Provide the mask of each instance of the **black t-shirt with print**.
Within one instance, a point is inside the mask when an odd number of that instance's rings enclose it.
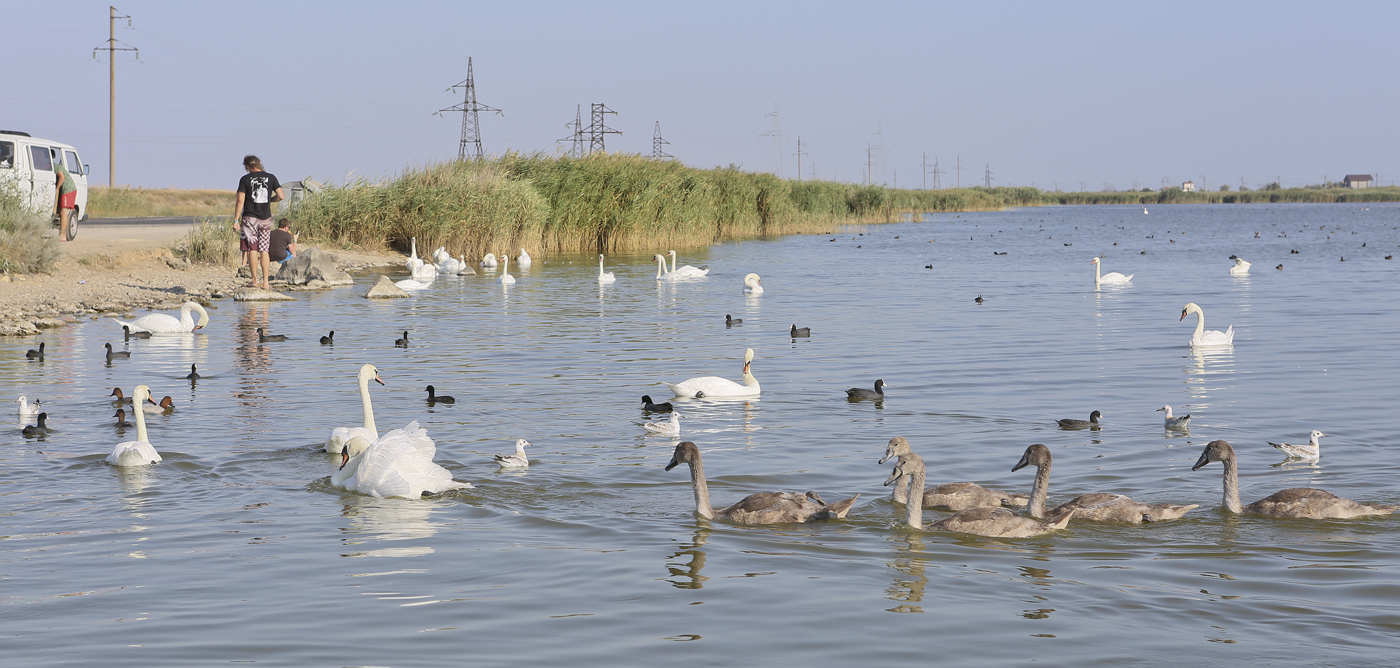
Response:
[[[237,192],[242,192],[245,196],[244,205],[242,215],[255,217],[261,219],[268,219],[272,218],[271,203],[271,197],[281,186],[275,175],[264,171],[256,171],[245,174],[240,180]]]

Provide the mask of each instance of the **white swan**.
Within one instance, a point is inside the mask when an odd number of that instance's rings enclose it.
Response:
[[[599,257],[599,271],[598,282],[601,284],[607,284],[614,283],[616,279],[614,272],[604,272],[604,255],[600,254]]]
[[[502,274],[499,279],[499,282],[503,284],[508,285],[516,283],[516,279],[508,273],[509,269],[509,261],[510,259],[508,255],[502,254]]]
[[[734,397],[757,396],[761,393],[760,384],[750,371],[750,366],[754,356],[753,348],[748,348],[745,353],[742,384],[727,379],[714,376],[707,376],[688,379],[675,384],[665,383],[677,397],[697,397],[697,393],[702,393],[705,398],[720,397]]]
[[[763,294],[764,289],[760,284],[760,277],[755,273],[750,273],[745,276],[744,281],[743,294],[758,295]]]
[[[1155,410],[1161,412],[1165,412],[1164,424],[1164,428],[1169,429],[1185,429],[1189,428],[1190,414],[1179,416],[1174,416],[1170,405],[1164,405],[1163,407]]]
[[[530,267],[532,263],[532,259],[523,246],[517,258],[517,265],[521,268],[526,268]]]
[[[341,466],[332,472],[331,483],[336,487],[376,497],[398,497],[408,499],[419,499],[425,493],[433,494],[455,489],[472,488],[472,484],[453,480],[451,472],[432,461],[435,454],[435,444],[416,420],[404,428],[392,430],[372,442],[363,436],[356,436],[348,440],[342,453]]]
[[[335,454],[343,451],[345,443],[355,436],[364,436],[372,442],[379,438],[372,411],[369,387],[370,379],[384,386],[375,366],[365,363],[358,372],[358,384],[362,407],[363,425],[358,427],[338,427],[331,430],[325,444],[325,449],[327,453]]]
[[[1297,445],[1285,443],[1266,442],[1270,445],[1283,452],[1291,459],[1303,459],[1317,461],[1320,457],[1320,444],[1318,439],[1327,435],[1317,430],[1313,430],[1310,434],[1309,444]]]
[[[494,460],[503,468],[524,468],[530,466],[524,448],[533,445],[524,439],[518,439],[516,442],[516,450],[514,454],[506,455],[495,455]]]
[[[658,264],[658,268],[656,276],[656,280],[672,282],[678,281],[689,280],[689,277],[681,275],[677,272],[669,271],[666,262],[666,257],[660,254],[655,254],[654,259]]]
[[[1096,287],[1101,284],[1124,284],[1129,283],[1135,274],[1126,276],[1117,272],[1111,272],[1100,276],[1100,259],[1096,257],[1091,260],[1091,264],[1095,264],[1095,279]]]
[[[129,327],[132,332],[177,333],[191,332],[202,328],[209,323],[209,316],[203,306],[193,301],[187,301],[182,305],[179,319],[167,314],[155,313],[144,315],[130,322],[126,322],[112,318],[119,325]],[[199,311],[200,317],[197,324],[192,317],[190,311]]]
[[[411,237],[411,253],[408,259],[406,260],[405,265],[411,277],[421,282],[428,282],[437,276],[437,268],[435,264],[426,262],[418,257],[416,247],[416,237]]]
[[[494,253],[487,253],[483,258],[481,264],[483,267],[492,268],[498,266],[498,260]]]
[[[678,269],[675,267],[677,254],[673,249],[667,252],[671,259],[671,272],[678,272],[682,276],[693,278],[703,277],[708,274],[709,268],[705,267],[697,268],[686,264]]]
[[[665,436],[680,436],[680,427],[679,418],[683,416],[676,412],[671,412],[669,422],[636,422],[639,426],[643,427],[646,431]]]
[[[20,396],[17,401],[18,405],[18,414],[20,418],[26,418],[40,411],[40,400],[35,400],[32,404],[27,401],[27,396]]]
[[[447,260],[452,259],[449,253],[446,251],[445,246],[440,246],[438,249],[434,250],[432,256],[435,262],[440,265]]]
[[[394,283],[398,288],[408,291],[424,290],[431,287],[431,281],[423,281],[411,278],[401,280]]]
[[[457,275],[464,265],[455,258],[448,256],[438,262],[438,271],[443,274],[452,275]]]
[[[116,466],[138,466],[158,463],[163,459],[148,441],[147,431],[143,411],[137,409],[134,413],[137,430],[137,440],[122,442],[117,444],[110,455],[106,459],[107,463]],[[136,402],[146,402],[150,397],[149,388],[143,384],[134,388],[133,397]]]
[[[1204,326],[1204,314],[1200,307],[1194,303],[1189,303],[1183,308],[1179,321],[1184,319],[1190,312],[1198,315],[1198,321],[1188,346],[1203,346],[1232,345],[1234,332],[1231,325],[1224,333],[1217,330],[1205,331]]]
[[[459,268],[455,275],[462,276],[472,276],[476,275],[476,272],[465,260],[464,254],[459,256],[458,260]]]
[[[1229,269],[1229,273],[1236,276],[1243,275],[1248,275],[1251,265],[1252,264],[1235,255],[1231,255],[1230,258],[1235,261],[1235,265]]]

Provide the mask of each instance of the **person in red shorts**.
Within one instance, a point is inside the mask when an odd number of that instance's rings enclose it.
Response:
[[[269,262],[269,252],[272,223],[271,203],[282,200],[284,196],[283,189],[275,176],[265,171],[259,157],[248,154],[242,161],[247,173],[240,179],[236,197],[234,224],[241,236],[240,248],[244,249],[246,262],[250,267],[253,280],[249,287],[259,286],[258,268],[261,267],[261,287],[270,291]]]
[[[74,180],[64,164],[60,155],[53,162],[56,175],[56,207],[60,222],[59,241],[69,241],[69,221],[76,206],[77,188]]]

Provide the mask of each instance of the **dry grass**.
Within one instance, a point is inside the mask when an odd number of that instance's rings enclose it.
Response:
[[[96,218],[202,216],[231,215],[235,202],[235,192],[220,190],[192,190],[94,187],[89,189],[88,216]]]
[[[12,187],[0,188],[0,273],[48,273],[61,254],[56,236],[51,228],[50,216],[33,212],[22,206],[22,196]]]
[[[188,260],[192,263],[212,264],[217,266],[236,267],[241,259],[238,248],[239,234],[228,222],[217,222],[211,218],[207,218],[195,225],[186,237],[171,248],[174,255]]]

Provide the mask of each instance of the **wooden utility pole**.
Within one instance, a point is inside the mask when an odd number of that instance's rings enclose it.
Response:
[[[98,51],[107,50],[109,59],[109,187],[114,187],[115,181],[115,51],[134,51],[139,59],[139,50],[129,45],[118,46],[119,43],[115,39],[115,22],[119,19],[126,19],[131,25],[131,17],[127,15],[119,15],[114,6],[109,6],[109,38],[105,46],[94,48],[94,59]]]

